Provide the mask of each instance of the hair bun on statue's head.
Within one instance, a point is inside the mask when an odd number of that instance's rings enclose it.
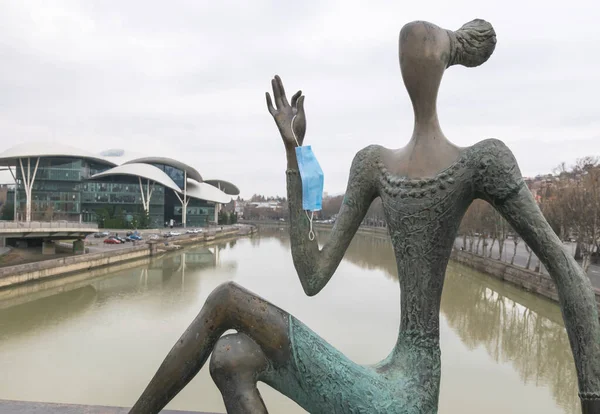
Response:
[[[465,24],[459,29],[455,31],[448,30],[451,42],[451,48],[449,61],[447,66],[458,65],[462,65],[468,67],[476,67],[486,62],[492,54],[496,45],[496,34],[491,24],[485,20],[479,19],[475,19]]]

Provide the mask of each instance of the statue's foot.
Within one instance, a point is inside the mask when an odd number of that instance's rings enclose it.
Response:
[[[266,414],[267,410],[257,387],[257,378],[269,367],[269,363],[260,346],[244,333],[238,333],[221,337],[214,347],[210,363],[210,373],[215,383],[221,392],[228,414],[249,413]]]

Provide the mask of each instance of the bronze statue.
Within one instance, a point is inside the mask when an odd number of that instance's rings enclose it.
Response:
[[[306,128],[303,95],[298,91],[288,103],[280,77],[272,80],[275,108],[267,92],[267,106],[278,127],[286,147],[288,163],[287,177],[292,257],[305,293],[310,296],[317,294],[330,280],[373,200],[381,196],[396,257],[401,295],[401,323],[397,342],[387,358],[374,366],[361,366],[351,361],[288,313],[234,283],[221,284],[209,297],[198,315],[170,352],[134,407],[132,413],[157,413],[198,373],[211,353],[210,372],[222,394],[228,413],[263,413],[268,412],[256,386],[257,381],[262,381],[291,398],[311,413],[395,413],[412,414],[437,412],[440,378],[439,313],[445,271],[461,219],[473,200],[479,198],[487,200],[502,214],[540,258],[557,284],[561,306],[577,369],[583,413],[600,413],[600,328],[595,299],[589,280],[549,226],[524,183],[513,154],[500,140],[488,139],[467,148],[457,147],[446,139],[439,125],[436,107],[438,89],[445,69],[456,64],[472,67],[485,63],[495,49],[496,38],[492,25],[482,20],[473,20],[454,33],[426,22],[413,22],[404,26],[400,33],[399,50],[401,72],[413,105],[415,118],[413,135],[404,149],[392,150],[374,145],[361,150],[353,161],[344,201],[333,230],[320,250],[316,240],[309,240],[309,222],[302,208],[302,189],[295,152],[296,144],[302,145]],[[236,334],[220,336],[229,329],[238,330]]]

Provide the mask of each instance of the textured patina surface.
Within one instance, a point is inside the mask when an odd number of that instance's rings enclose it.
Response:
[[[484,63],[492,54],[497,40],[492,25],[482,20],[473,20],[454,33],[425,22],[414,22],[404,26],[400,34],[400,63],[403,79],[414,108],[415,127],[408,144],[397,151],[374,145],[361,150],[353,161],[344,201],[333,229],[319,249],[319,241],[309,239],[310,225],[302,205],[302,187],[294,146],[303,144],[306,128],[303,94],[298,91],[288,103],[281,79],[277,76],[272,82],[275,106],[267,93],[267,106],[282,136],[288,160],[287,180],[292,258],[304,291],[309,296],[319,293],[332,277],[374,199],[381,198],[396,257],[401,298],[401,320],[397,342],[386,359],[372,366],[362,366],[351,361],[291,315],[254,294],[232,283],[222,285],[211,294],[199,314],[173,348],[132,410],[136,413],[156,413],[174,397],[202,367],[211,353],[210,372],[220,390],[229,413],[266,413],[266,407],[256,386],[257,381],[263,381],[292,399],[311,413],[361,413],[428,414],[437,412],[441,369],[439,338],[439,312],[446,268],[461,219],[474,199],[481,198],[492,204],[523,238],[545,264],[558,287],[560,302],[576,365],[583,413],[600,413],[600,328],[595,300],[589,280],[552,231],[524,183],[514,156],[500,140],[488,139],[467,148],[457,147],[446,139],[439,125],[436,107],[437,93],[445,68],[455,64],[471,67]],[[236,329],[238,333],[221,337],[227,329]]]

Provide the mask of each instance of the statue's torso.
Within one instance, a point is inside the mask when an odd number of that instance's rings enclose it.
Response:
[[[384,211],[397,261],[399,283],[401,290],[401,335],[424,337],[437,340],[439,336],[439,309],[446,267],[455,241],[460,223],[467,209],[477,194],[477,188],[481,187],[482,175],[491,175],[491,182],[494,186],[497,179],[502,179],[502,171],[496,175],[496,162],[503,162],[501,150],[505,148],[498,140],[487,140],[467,148],[462,149],[458,159],[431,178],[410,178],[388,172],[390,168],[382,160],[387,157],[375,155],[374,160],[377,191],[382,200]],[[389,150],[379,147],[379,154]],[[497,152],[500,159],[494,158]]]

